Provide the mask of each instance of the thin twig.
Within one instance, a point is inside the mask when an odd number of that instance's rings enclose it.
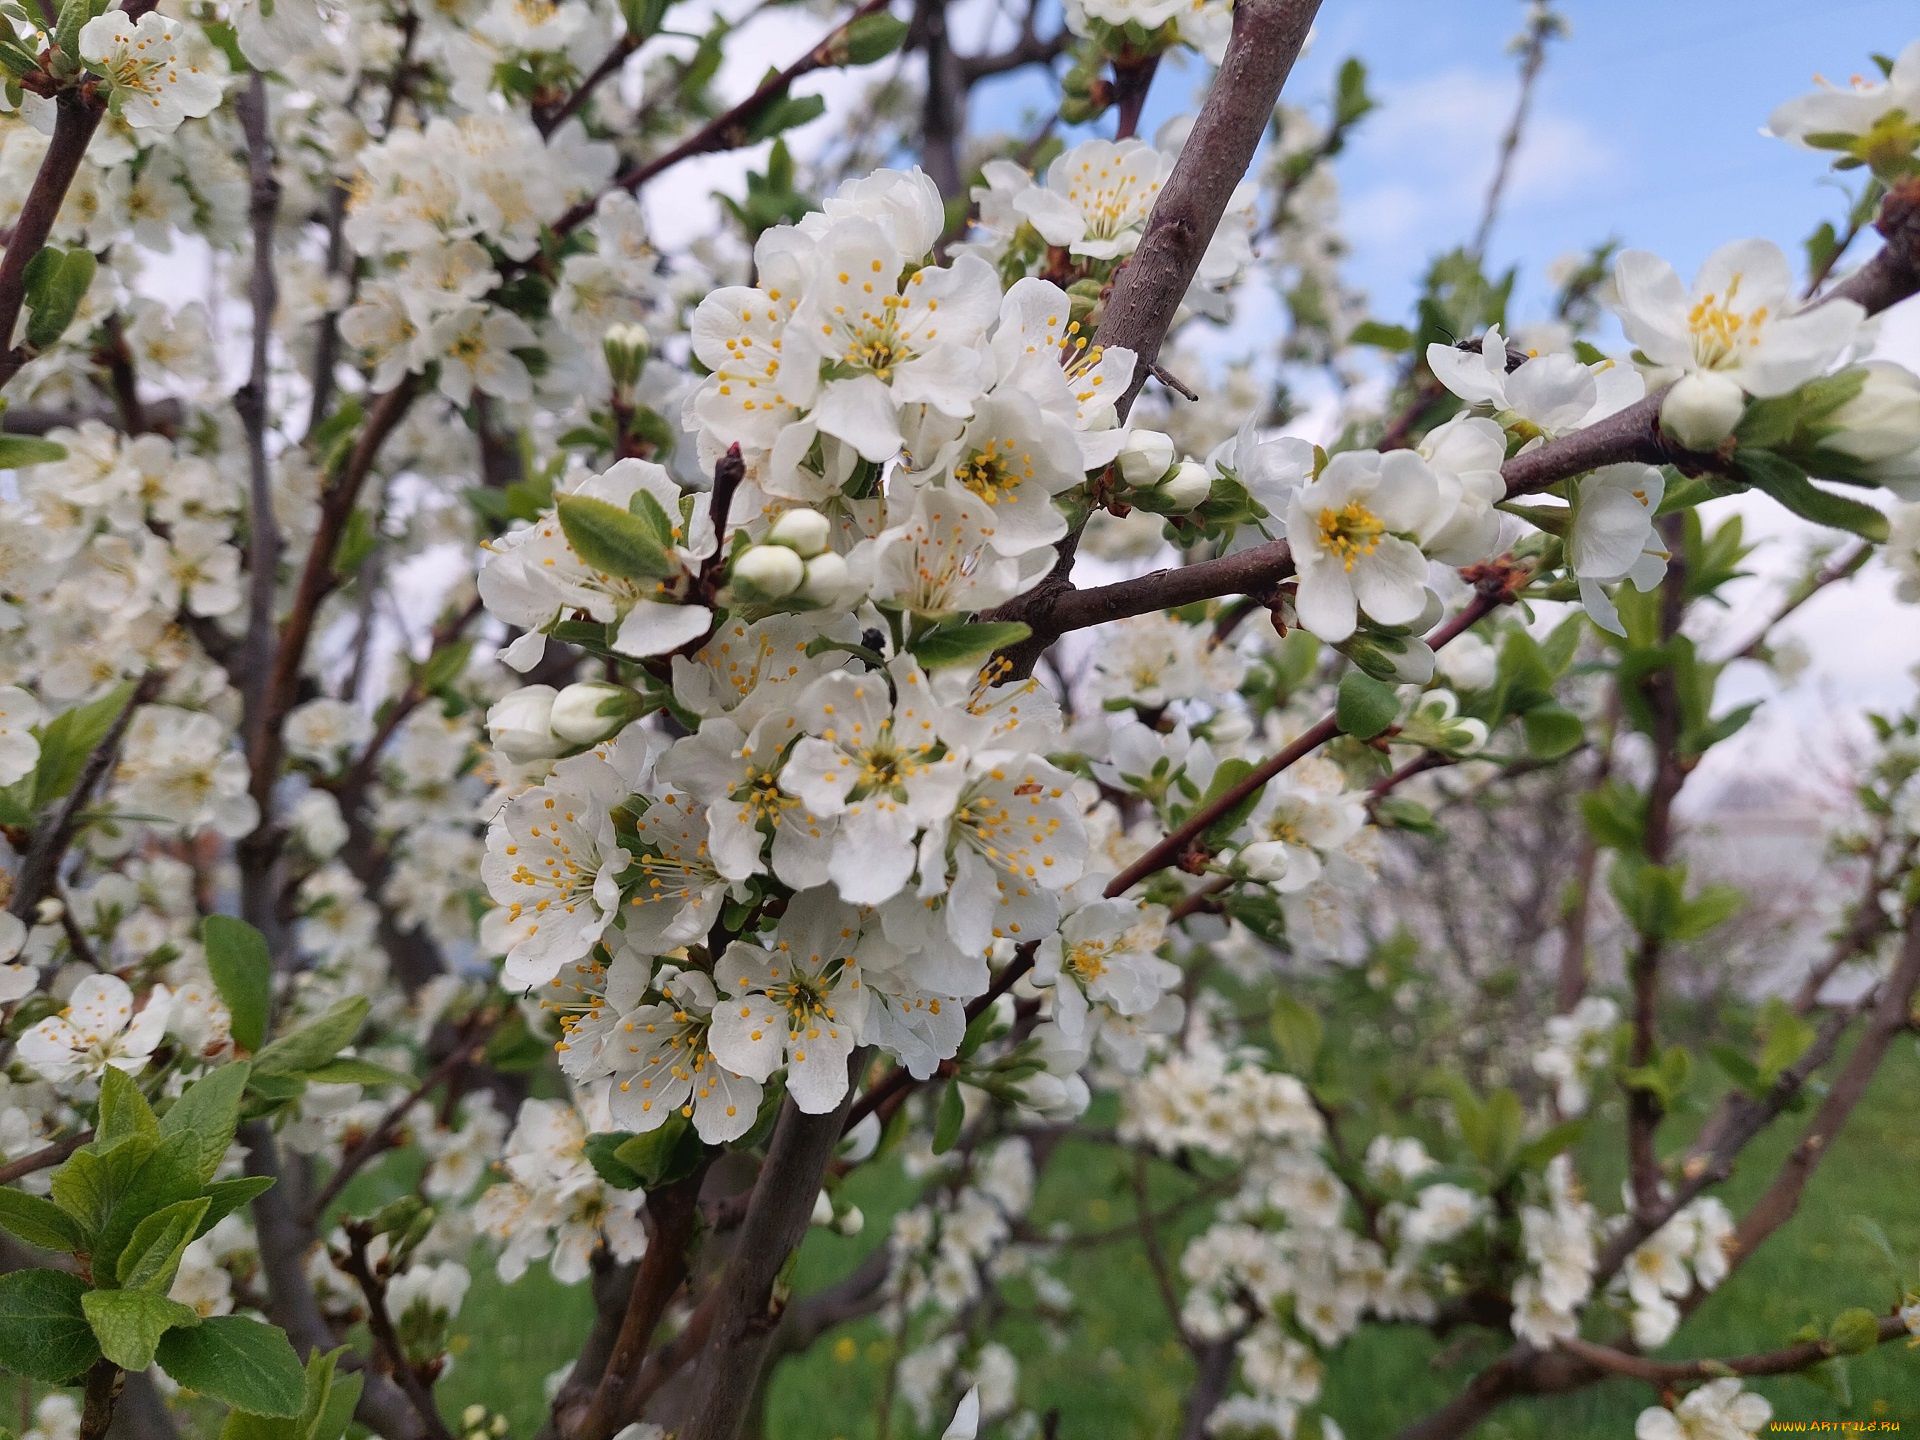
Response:
[[[1495,171],[1485,197],[1480,220],[1468,253],[1477,261],[1483,258],[1525,129],[1549,40],[1562,33],[1559,19],[1545,0],[1535,0],[1520,42],[1520,87],[1514,110],[1502,139]]]
[[[430,1440],[454,1440],[440,1415],[433,1394],[409,1360],[385,1304],[386,1284],[375,1272],[367,1254],[371,1236],[370,1228],[358,1224],[347,1227],[348,1253],[335,1259],[359,1285],[367,1306],[367,1324],[377,1346],[385,1356],[394,1380],[420,1419]]]
[[[1753,1377],[1798,1373],[1834,1357],[1839,1351],[1831,1340],[1812,1340],[1774,1351],[1725,1358],[1670,1362],[1651,1359],[1574,1337],[1559,1341],[1560,1347],[1604,1371],[1639,1379],[1663,1389],[1733,1375]],[[1876,1345],[1908,1336],[1906,1326],[1898,1315],[1880,1316]]]

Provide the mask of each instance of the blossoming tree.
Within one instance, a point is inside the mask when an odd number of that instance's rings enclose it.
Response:
[[[819,42],[740,94],[719,87],[741,15],[693,0],[235,0],[0,3],[0,400],[0,783],[5,1090],[0,1095],[0,1359],[52,1434],[442,1440],[456,1428],[436,1390],[474,1265],[515,1283],[535,1264],[591,1293],[592,1328],[550,1385],[543,1437],[729,1440],[755,1419],[772,1367],[850,1321],[878,1320],[886,1359],[878,1432],[1040,1434],[1006,1296],[1074,1345],[1077,1252],[1112,1239],[1031,1222],[1036,1186],[1073,1185],[1091,1149],[1132,1186],[1132,1224],[1181,1348],[1184,1435],[1336,1436],[1322,1370],[1360,1326],[1470,1329],[1503,1347],[1407,1438],[1463,1436],[1505,1402],[1628,1376],[1649,1385],[1641,1437],[1751,1435],[1771,1413],[1746,1376],[1821,1374],[1920,1327],[1920,1300],[1881,1292],[1760,1354],[1686,1353],[1688,1316],[1786,1220],[1916,1005],[1919,711],[1883,719],[1859,778],[1858,889],[1825,957],[1732,1042],[1709,1046],[1675,1021],[1670,967],[1740,902],[1690,878],[1674,804],[1700,760],[1752,713],[1715,704],[1727,663],[1777,658],[1773,623],[1880,555],[1920,579],[1920,378],[1872,354],[1871,319],[1920,291],[1920,41],[1869,82],[1783,104],[1773,133],[1832,154],[1858,193],[1809,243],[1809,275],[1768,242],[1732,239],[1688,283],[1655,255],[1602,248],[1566,275],[1551,324],[1517,326],[1478,240],[1436,262],[1413,324],[1376,320],[1340,277],[1334,159],[1373,104],[1350,61],[1326,114],[1280,99],[1318,0],[1076,0],[1011,16],[935,0],[818,7]],[[1447,841],[1451,808],[1549,772],[1580,792],[1580,857],[1539,1006],[1509,1018],[1522,1066],[1414,1063],[1450,1051],[1419,929],[1377,883],[1384,857]],[[1841,537],[1743,645],[1702,630],[1746,552],[1738,521],[1701,506],[1744,492]],[[857,1234],[859,1177],[888,1166],[914,1194],[864,1261],[823,1289],[796,1290],[791,1265],[812,1226]],[[649,207],[723,150],[755,157],[718,233],[662,249]],[[1054,81],[1054,108],[1028,136],[970,132],[968,89],[1022,67]],[[1207,366],[1208,331],[1259,285],[1280,297],[1288,332],[1253,368]],[[1344,409],[1324,447],[1278,433],[1275,377],[1329,375]],[[843,68],[869,78],[864,106],[802,165],[782,138],[825,112],[807,77]],[[1162,58],[1179,50],[1213,68],[1197,113],[1137,134]],[[1743,1214],[1718,1192],[1757,1135],[1797,1122],[1802,1137]],[[1529,86],[1559,21],[1536,3],[1520,46]],[[1623,936],[1617,985],[1588,926],[1609,905]],[[1624,1151],[1619,1197],[1582,1177],[1599,1147]],[[1601,301],[1616,311],[1631,353],[1595,348]]]

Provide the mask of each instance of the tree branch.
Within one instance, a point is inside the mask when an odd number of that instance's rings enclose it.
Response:
[[[1815,1340],[1768,1352],[1726,1358],[1671,1362],[1658,1361],[1574,1337],[1560,1341],[1561,1348],[1601,1370],[1638,1379],[1663,1389],[1735,1375],[1745,1377],[1773,1376],[1796,1373],[1835,1357],[1839,1349],[1829,1340]],[[1899,1315],[1880,1317],[1877,1344],[1884,1344],[1909,1334]]]
[[[379,1350],[385,1354],[393,1378],[421,1421],[427,1440],[453,1440],[440,1414],[431,1391],[408,1359],[385,1304],[386,1283],[375,1274],[367,1254],[370,1235],[367,1227],[352,1224],[346,1229],[350,1249],[341,1263],[360,1288],[367,1304],[367,1325]]]

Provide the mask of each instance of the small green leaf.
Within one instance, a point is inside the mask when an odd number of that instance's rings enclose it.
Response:
[[[1319,1014],[1291,996],[1282,995],[1276,999],[1269,1021],[1270,1032],[1288,1071],[1298,1076],[1311,1076],[1324,1040],[1324,1024]]]
[[[614,1151],[614,1159],[635,1174],[642,1188],[653,1189],[686,1177],[697,1168],[704,1153],[704,1146],[687,1118],[676,1110],[659,1128],[626,1138]]]
[[[884,12],[862,16],[847,25],[844,37],[844,63],[857,66],[874,63],[898,50],[909,30],[908,22]]]
[[[1231,757],[1220,762],[1210,780],[1206,790],[1198,799],[1192,813],[1198,814],[1223,797],[1253,774],[1256,767],[1250,761],[1237,757]],[[1204,839],[1208,845],[1223,845],[1245,821],[1257,804],[1264,789],[1263,784],[1228,808],[1207,830]]]
[[[66,458],[68,452],[63,445],[36,437],[7,434],[0,434],[0,469],[14,469],[55,462]]]
[[[28,347],[42,351],[56,343],[70,326],[93,281],[98,264],[92,251],[79,247],[64,252],[50,246],[37,253],[25,268],[26,304],[31,312],[25,336]]]
[[[95,700],[62,713],[45,726],[40,736],[40,756],[34,772],[34,809],[39,809],[65,796],[76,783],[87,760],[112,727],[133,694],[136,682],[126,681]]]
[[[584,562],[605,573],[620,578],[665,580],[676,573],[677,566],[667,550],[655,538],[646,521],[628,510],[589,496],[565,495],[557,501],[557,513],[568,543]]]
[[[351,583],[379,542],[380,536],[370,511],[357,508],[351,512],[343,529],[332,560],[334,578],[343,583]]]
[[[306,1026],[269,1044],[254,1056],[253,1073],[257,1078],[302,1075],[332,1061],[357,1035],[370,1007],[368,997],[355,995],[339,1000],[321,1016]]]
[[[97,1236],[106,1225],[121,1198],[157,1147],[150,1137],[134,1135],[102,1150],[83,1148],[70,1157],[53,1175],[50,1194],[53,1202],[79,1225],[88,1238]]]
[[[932,1143],[932,1152],[937,1155],[948,1153],[958,1141],[965,1116],[965,1108],[958,1078],[949,1080],[942,1093],[938,1108]]]
[[[239,1176],[213,1182],[207,1186],[206,1195],[208,1207],[199,1224],[194,1238],[199,1239],[227,1215],[250,1203],[252,1199],[272,1188],[276,1181],[271,1176]]]
[[[19,1375],[49,1384],[63,1384],[87,1370],[100,1358],[101,1351],[82,1304],[88,1287],[76,1276],[60,1271],[34,1269],[16,1271],[0,1277],[0,1364]]]
[[[1534,759],[1549,760],[1561,758],[1577,748],[1585,739],[1584,723],[1580,717],[1555,701],[1531,707],[1522,714],[1521,719],[1529,753]]]
[[[1734,453],[1735,464],[1757,489],[1764,491],[1792,513],[1820,525],[1847,530],[1877,544],[1886,542],[1890,525],[1884,511],[1815,486],[1798,465],[1766,450],[1741,448]]]
[[[1841,1354],[1861,1354],[1876,1348],[1880,1342],[1880,1327],[1878,1318],[1866,1308],[1856,1307],[1843,1311],[1835,1317],[1829,1328],[1828,1339]]]
[[[751,145],[811,122],[826,111],[825,99],[818,95],[796,96],[784,95],[775,99],[759,110],[747,124],[745,143]]]
[[[1341,730],[1359,740],[1369,740],[1385,732],[1398,718],[1400,707],[1398,692],[1394,687],[1356,670],[1343,676],[1337,689],[1336,716]]]
[[[0,1187],[0,1227],[28,1244],[44,1250],[71,1253],[85,1248],[85,1237],[77,1223],[53,1202],[10,1187]]]
[[[109,1066],[102,1074],[98,1113],[94,1142],[106,1148],[131,1135],[142,1134],[158,1140],[160,1133],[158,1123],[150,1106],[134,1080],[116,1067]]]
[[[624,1131],[590,1133],[583,1145],[583,1152],[601,1180],[617,1189],[632,1190],[642,1188],[642,1178],[636,1170],[617,1157],[616,1153],[621,1146],[632,1140],[643,1138]]]
[[[169,1376],[182,1385],[256,1415],[292,1418],[301,1416],[306,1395],[306,1375],[292,1346],[280,1328],[241,1316],[210,1317],[193,1328],[172,1330],[159,1342],[157,1359]]]
[[[301,1078],[311,1083],[338,1084],[355,1084],[371,1086],[413,1085],[414,1077],[356,1057],[342,1056],[310,1070],[301,1072]]]
[[[909,649],[921,666],[929,671],[962,666],[977,666],[984,663],[991,655],[1029,637],[1032,629],[1023,622],[975,622],[940,626],[913,643]]]
[[[273,961],[265,938],[256,928],[242,920],[222,915],[211,915],[203,922],[202,935],[208,967],[215,985],[231,1014],[231,1033],[236,1043],[249,1051],[258,1051],[265,1041],[271,1008]]]
[[[1396,352],[1411,351],[1415,346],[1417,337],[1405,326],[1367,320],[1355,326],[1347,337],[1351,343],[1370,346]]]
[[[117,1273],[121,1288],[146,1290],[164,1295],[171,1287],[185,1248],[193,1239],[211,1202],[203,1196],[174,1203],[150,1214],[137,1225],[118,1259]]]
[[[192,1136],[199,1145],[198,1172],[202,1184],[209,1182],[227,1153],[237,1126],[241,1101],[251,1074],[251,1067],[243,1061],[220,1066],[188,1087],[159,1120],[162,1137],[184,1134]]]
[[[195,1309],[146,1290],[90,1290],[81,1297],[82,1308],[106,1359],[128,1371],[144,1371],[154,1363],[156,1349],[163,1335],[172,1328],[199,1326],[201,1318]]]
[[[1739,889],[1728,885],[1711,885],[1702,890],[1698,895],[1684,903],[1679,919],[1672,932],[1672,939],[1687,941],[1699,938],[1725,922],[1741,909],[1746,898]]]

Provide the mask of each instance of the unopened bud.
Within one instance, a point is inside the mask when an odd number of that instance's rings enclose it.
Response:
[[[816,510],[797,508],[785,512],[772,525],[766,535],[766,543],[788,547],[806,559],[818,556],[830,546],[832,526],[827,517]]]
[[[35,910],[35,924],[40,925],[52,925],[60,922],[66,913],[66,907],[60,899],[51,896],[41,899],[37,904]]]
[[[1864,462],[1882,462],[1903,456],[1920,447],[1920,379],[1901,365],[1886,361],[1869,361],[1860,368],[1865,372],[1861,392],[1835,410],[1826,422],[1836,428],[1822,442],[1825,447]]]
[[[651,340],[646,328],[636,322],[610,326],[603,336],[603,351],[614,388],[624,394],[636,384],[650,354]]]
[[[833,551],[826,551],[805,562],[803,581],[794,597],[811,605],[821,606],[830,604],[837,600],[845,589],[849,578],[849,570],[845,559]]]
[[[732,585],[748,600],[771,601],[787,597],[800,587],[805,577],[805,563],[795,551],[779,545],[756,545],[745,550],[732,564],[729,575]]]
[[[494,704],[487,714],[487,727],[492,744],[512,763],[521,764],[557,756],[561,747],[554,739],[551,728],[551,715],[557,692],[551,686],[535,685],[513,691]]]
[[[1682,446],[1695,451],[1711,451],[1726,440],[1740,420],[1745,406],[1745,396],[1737,383],[1727,376],[1709,371],[1686,374],[1672,386],[1662,403],[1660,415],[1662,428]]]
[[[1157,488],[1172,513],[1185,513],[1206,501],[1211,492],[1211,479],[1202,465],[1192,461],[1182,461]]]
[[[830,1226],[834,1220],[834,1212],[831,1198],[824,1189],[817,1193],[810,1219],[810,1224],[823,1227]]]
[[[641,709],[640,697],[627,687],[606,681],[591,681],[572,684],[561,690],[553,702],[550,723],[554,736],[572,746],[596,744],[618,733]]]
[[[1120,451],[1117,462],[1121,477],[1127,485],[1137,489],[1154,489],[1175,463],[1176,451],[1173,439],[1162,432],[1138,429],[1129,434]]]

